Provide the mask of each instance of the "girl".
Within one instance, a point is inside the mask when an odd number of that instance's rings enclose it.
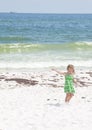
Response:
[[[65,102],[69,102],[72,97],[73,97],[75,92],[74,88],[74,84],[73,86],[74,82],[76,83],[75,79],[74,81],[74,76],[75,73],[74,66],[70,64],[67,66],[67,72],[61,72],[57,70],[54,68],[52,68],[52,70],[60,74],[65,76],[65,80],[64,91],[66,93]]]

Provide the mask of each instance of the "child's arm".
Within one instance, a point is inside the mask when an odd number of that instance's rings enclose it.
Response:
[[[76,85],[77,83],[77,79],[75,78],[74,77],[73,81]]]
[[[73,81],[76,85],[76,88],[78,86],[82,87],[82,86],[76,78],[75,77]]]
[[[58,74],[65,75],[67,73],[63,72],[62,72],[56,69],[57,68],[53,68],[50,70],[52,70],[58,73]]]

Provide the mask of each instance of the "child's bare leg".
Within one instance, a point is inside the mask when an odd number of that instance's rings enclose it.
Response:
[[[68,93],[66,93],[65,102],[70,102],[68,101],[70,94]]]
[[[66,92],[65,102],[67,102],[67,100],[68,94]]]
[[[68,102],[69,102],[74,95],[75,94],[70,93],[68,99],[67,98]]]

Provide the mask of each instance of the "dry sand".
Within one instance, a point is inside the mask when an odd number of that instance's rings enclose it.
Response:
[[[89,70],[83,71],[84,70],[77,71],[76,77],[79,83],[79,86],[75,87],[76,92],[74,96],[69,104],[64,103],[65,94],[63,89],[64,85],[64,77],[56,73],[49,70],[48,71],[46,70],[47,71],[26,72],[6,72],[0,73],[0,130],[62,130],[60,129],[67,130],[91,130],[92,128],[92,74]]]

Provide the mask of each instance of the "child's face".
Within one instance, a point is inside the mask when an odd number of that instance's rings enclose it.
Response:
[[[72,74],[74,72],[73,68],[69,67],[68,70],[68,72]]]

